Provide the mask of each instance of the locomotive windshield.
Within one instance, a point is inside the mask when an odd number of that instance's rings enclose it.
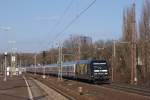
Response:
[[[94,61],[91,63],[92,67],[94,73],[107,73],[108,71],[108,69],[107,62],[103,60],[102,61],[100,60],[96,60],[98,61]]]
[[[93,62],[92,65],[94,69],[96,69],[100,70],[101,69],[102,70],[103,68],[103,70],[106,69],[107,69],[107,63],[105,62]]]

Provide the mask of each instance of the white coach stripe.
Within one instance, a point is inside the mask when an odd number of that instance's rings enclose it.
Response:
[[[30,100],[33,100],[33,96],[31,90],[27,81],[24,75],[23,77],[26,83],[28,91],[29,97]]]

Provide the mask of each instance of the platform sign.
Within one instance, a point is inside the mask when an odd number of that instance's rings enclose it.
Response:
[[[19,73],[19,69],[17,67],[15,71],[16,73],[17,76]]]
[[[7,72],[10,71],[10,67],[7,67]]]
[[[16,57],[14,56],[12,56],[11,59],[12,62],[15,62],[16,61]]]
[[[6,69],[7,73],[6,73],[8,77],[10,73],[10,67],[8,67]]]
[[[22,71],[19,71],[19,75],[23,74],[22,73]]]
[[[7,76],[9,76],[9,72],[7,72]]]

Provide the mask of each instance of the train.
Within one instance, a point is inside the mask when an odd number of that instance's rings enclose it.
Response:
[[[43,74],[43,73],[47,75],[51,75],[58,76],[60,73],[61,72],[62,77],[67,78],[79,80],[85,80],[91,82],[108,82],[110,78],[109,77],[109,68],[106,60],[79,60],[75,61],[64,62],[61,64],[62,68],[61,66],[60,68],[60,64],[50,64],[42,66],[36,66],[36,67],[34,66],[26,67],[26,72],[33,73]]]

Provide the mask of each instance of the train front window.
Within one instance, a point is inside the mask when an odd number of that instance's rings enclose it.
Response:
[[[100,63],[96,63],[98,62],[92,64],[94,70],[98,69],[96,70],[103,70],[101,69],[106,70],[107,69],[107,65],[106,62]]]
[[[93,62],[92,65],[93,71],[96,75],[96,72],[98,74],[102,74],[106,73],[107,75],[108,71],[107,64],[106,62]]]

